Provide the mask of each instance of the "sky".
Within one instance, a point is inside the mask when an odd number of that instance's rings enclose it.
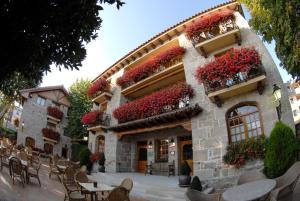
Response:
[[[182,0],[153,0],[149,1],[133,0],[122,0],[127,3],[118,11],[115,6],[105,5],[104,10],[99,13],[103,21],[100,29],[98,32],[98,38],[86,45],[87,55],[79,71],[75,70],[74,71],[63,69],[60,72],[56,66],[52,66],[52,72],[48,72],[44,77],[41,86],[63,85],[68,89],[77,79],[84,78],[93,79],[107,68],[129,52],[155,35],[181,21],[199,12],[225,2],[225,0],[190,0],[186,1]],[[279,67],[279,61],[274,51],[275,43],[270,44],[265,44],[273,58],[279,70],[282,77],[285,82],[292,79],[283,68]],[[246,19],[249,20],[250,16],[248,12],[244,9]]]

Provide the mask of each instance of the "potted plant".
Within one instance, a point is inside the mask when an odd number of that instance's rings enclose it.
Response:
[[[181,165],[181,170],[180,168],[181,174],[180,176],[179,174],[179,185],[180,187],[189,186],[191,182],[191,178],[190,173],[191,173],[191,169],[187,162],[188,161],[183,161]]]
[[[99,172],[105,172],[105,159],[106,161],[105,156],[103,152],[101,153],[100,154],[100,158],[98,162],[99,166]]]

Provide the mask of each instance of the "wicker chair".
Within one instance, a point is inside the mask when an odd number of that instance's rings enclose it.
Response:
[[[6,152],[8,152],[7,149],[1,149],[1,159],[0,157],[1,163],[1,169],[2,171],[3,167],[5,167],[10,170],[9,161],[9,157],[10,155]],[[11,176],[11,171],[10,174]]]
[[[133,183],[132,179],[128,178],[125,178],[121,183],[119,187],[123,187],[127,190],[128,194],[129,194],[133,187]]]
[[[62,178],[63,178],[63,180],[68,187],[70,189],[74,190],[78,189],[77,182],[75,180],[75,175],[77,171],[75,168],[71,167],[67,167],[65,170],[64,174]]]
[[[27,174],[27,183],[29,183],[30,179],[30,177],[36,178],[38,180],[40,187],[41,185],[41,184],[39,176],[39,172],[41,165],[40,161],[39,163],[34,163],[36,162],[32,163],[32,165],[28,167]]]
[[[9,165],[10,163],[10,168],[12,175],[11,174],[13,181],[13,185],[14,183],[15,178],[20,178],[20,180],[22,183],[22,184],[24,188],[25,181],[25,177],[22,164],[20,159],[16,158],[17,157],[12,157],[10,160]]]
[[[65,194],[64,201],[68,200],[69,201],[87,201],[86,196],[81,194],[81,191],[79,190],[70,190],[66,184],[65,182],[62,182],[65,192]]]
[[[50,166],[49,171],[49,177],[50,179],[52,174],[53,174],[57,176],[60,181],[60,177],[58,177],[62,174],[61,173],[57,167],[55,162],[54,164],[51,159],[49,165]]]
[[[289,193],[293,193],[295,187],[299,179],[300,175],[300,162],[296,162],[289,168],[285,174],[275,179],[276,181],[276,187],[270,194],[270,200],[272,201],[276,201],[283,197],[284,196]]]
[[[113,189],[108,195],[105,200],[106,201],[130,201],[128,194],[127,188],[126,190],[124,187],[117,187]]]
[[[91,192],[86,190],[82,188],[83,187],[78,184],[81,183],[93,183],[94,181],[89,179],[87,176],[87,174],[83,171],[78,171],[77,173],[76,171],[75,177],[75,181],[77,185],[77,188],[80,189],[81,189],[81,193],[85,195],[91,195]]]
[[[258,180],[264,179],[266,178],[264,174],[258,170],[250,170],[252,171],[247,171],[241,174],[238,180],[237,184],[239,185],[250,182]]]
[[[185,193],[185,200],[188,201],[220,201],[221,199],[221,195],[220,193],[206,194],[196,190],[190,189]]]

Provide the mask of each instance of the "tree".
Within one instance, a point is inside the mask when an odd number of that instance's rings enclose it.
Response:
[[[295,78],[300,79],[300,4],[299,0],[291,0],[287,1],[283,0],[240,0],[240,2],[245,4],[250,13],[252,17],[250,23],[256,32],[262,36],[264,40],[270,43],[273,39],[276,45],[275,50],[277,55],[281,62],[281,66],[282,66]]]
[[[82,122],[81,121],[81,117],[86,113],[90,111],[92,107],[92,103],[88,97],[87,95],[87,91],[91,83],[90,80],[79,79],[74,83],[73,83],[69,89],[69,99],[71,104],[69,109],[68,112],[68,125],[65,130],[65,133],[69,136],[73,138],[79,138],[87,134],[87,132],[86,127],[84,127]]]
[[[53,64],[59,68],[74,69],[78,69],[86,55],[86,50],[84,45],[97,37],[96,31],[99,29],[102,21],[99,15],[99,11],[103,10],[102,4],[106,3],[111,4],[116,4],[118,10],[124,3],[120,0],[72,0],[68,1],[58,0],[2,0],[0,10],[0,19],[2,38],[1,49],[3,50],[0,55],[0,90],[6,89],[2,83],[8,78],[13,77],[15,73],[22,75],[25,79],[37,82],[41,81],[44,73],[50,71],[50,65]]]

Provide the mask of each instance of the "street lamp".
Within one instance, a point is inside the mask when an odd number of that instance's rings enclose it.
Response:
[[[175,147],[175,143],[174,138],[171,138],[170,143],[170,147]]]
[[[275,99],[276,107],[277,114],[279,122],[281,119],[281,88],[275,84],[273,86],[273,95]]]

